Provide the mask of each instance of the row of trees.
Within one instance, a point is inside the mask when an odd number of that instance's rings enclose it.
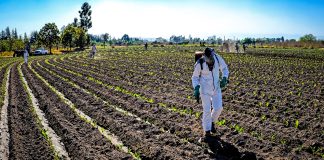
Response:
[[[324,41],[322,40],[317,40],[315,36],[311,34],[307,34],[299,38],[299,40],[293,39],[284,39],[284,37],[274,38],[244,38],[244,39],[240,41],[236,41],[239,43],[256,46],[257,45],[261,46],[262,47],[265,45],[267,45],[279,47],[296,47],[313,48],[317,48],[324,47]]]
[[[233,40],[229,39],[223,40],[222,38],[215,36],[211,36],[206,39],[197,38],[193,38],[189,35],[188,39],[187,37],[181,35],[179,36],[172,35],[168,40],[161,37],[154,39],[156,40],[151,43],[156,44],[167,44],[165,43],[174,44],[200,44],[198,43],[217,45],[221,45],[225,42],[233,43],[237,43],[256,46],[257,45],[261,46],[265,45],[286,46],[298,47],[302,47],[304,45],[295,45],[298,44],[308,44],[306,45],[317,43],[322,43],[322,41],[320,41],[316,40],[316,37],[311,34],[307,34],[299,39],[300,40],[290,39],[286,39],[282,36],[283,37],[273,38],[245,38],[241,40]],[[119,39],[111,38],[111,36],[107,33],[100,35],[90,35],[91,40],[97,43],[102,43],[104,47],[107,43],[111,45],[123,45],[142,44],[148,41],[146,40],[145,40],[137,38],[132,38],[125,34]]]
[[[99,35],[94,35],[88,34],[88,31],[92,26],[91,16],[92,12],[91,7],[88,2],[83,3],[79,12],[80,19],[74,18],[73,22],[64,26],[59,30],[55,23],[48,23],[43,26],[39,31],[32,31],[29,38],[25,32],[24,37],[20,35],[19,37],[16,29],[10,30],[10,28],[8,27],[0,32],[0,51],[10,51],[24,49],[26,45],[31,45],[35,47],[45,46],[49,48],[51,53],[52,49],[55,45],[58,49],[59,44],[60,45],[71,50],[72,48],[77,47],[83,50],[85,46],[89,46],[91,42],[100,43],[105,47],[107,43],[110,45],[125,45],[142,44],[148,41],[137,38],[133,38],[126,34],[125,34],[119,39],[113,38],[107,33]],[[249,45],[253,44],[254,46],[257,44],[263,45],[264,44],[284,44],[296,42],[296,40],[285,40],[284,37],[274,38],[245,38],[239,41],[231,40],[226,40],[215,36],[211,36],[206,39],[192,38],[190,34],[188,38],[181,35],[180,36],[172,35],[168,40],[161,37],[157,38],[153,43],[154,44],[158,43],[185,44],[194,44],[198,43],[209,44],[216,44],[221,45],[225,42],[236,42]],[[309,34],[300,38],[298,42],[307,43],[312,43],[317,42],[315,36]]]
[[[131,37],[127,34],[125,34],[120,38],[119,39],[113,38],[107,33],[99,35],[89,35],[92,42],[99,43],[100,43],[104,46],[106,46],[106,44],[113,45],[133,45],[142,44],[148,42],[149,40],[142,39],[133,37]],[[220,38],[216,38],[216,36],[214,36],[210,37],[206,40],[199,38],[192,38],[190,35],[189,38],[185,38],[187,37],[181,35],[179,36],[172,35],[168,40],[164,38],[160,37],[157,38],[151,43],[156,44],[164,44],[168,43],[175,44],[181,44],[198,43],[203,42],[211,44],[222,44],[223,40]]]
[[[12,30],[11,31],[9,27],[5,28],[7,29],[1,31],[0,36],[0,52],[16,50],[23,49],[24,47],[24,42],[25,44],[28,40],[26,32],[23,39],[21,35],[19,37],[16,28]]]
[[[48,23],[43,26],[39,31],[32,31],[29,38],[25,32],[23,39],[20,35],[19,38],[16,28],[11,31],[9,27],[1,31],[0,36],[0,52],[7,51],[11,51],[24,49],[27,45],[31,45],[35,47],[45,46],[49,48],[51,54],[54,46],[58,46],[61,44],[64,48],[69,47],[70,49],[73,47],[78,47],[82,49],[87,45],[90,45],[90,37],[87,33],[88,29],[92,27],[91,16],[92,10],[91,12],[91,7],[86,1],[82,6],[79,12],[80,18],[80,22],[76,17],[72,23],[62,27],[60,32],[55,23]]]
[[[179,36],[172,35],[169,39],[169,42],[177,44],[187,44],[191,43],[192,44],[204,42],[204,43],[213,44],[217,44],[221,45],[223,42],[223,40],[219,37],[214,36],[216,35],[208,37],[205,41],[205,39],[197,38],[192,38],[190,34],[188,38],[185,38],[187,37],[181,35]]]
[[[292,39],[288,40],[287,38],[286,41],[285,40],[283,36],[282,37],[276,38],[245,38],[240,42],[247,44],[253,44],[258,43],[263,44],[267,44],[279,42],[296,42],[298,40]],[[302,42],[316,42],[316,38],[315,36],[311,34],[306,34],[308,35],[305,35],[299,38],[299,41]]]
[[[117,39],[114,37],[112,38],[108,33],[104,33],[106,34],[96,35],[89,34],[89,36],[92,42],[99,43],[101,43],[105,48],[106,44],[113,45],[137,45],[142,44],[148,41],[143,39],[132,37],[131,38],[128,34],[124,34],[121,38]]]
[[[79,12],[80,20],[77,19],[79,18],[74,18],[74,21],[70,24],[61,28],[61,32],[59,32],[55,24],[54,23],[45,25],[52,26],[45,29],[50,33],[54,33],[47,36],[48,37],[46,46],[50,47],[51,48],[55,42],[60,43],[61,43],[64,48],[70,47],[70,51],[72,47],[78,47],[83,50],[85,46],[90,45],[90,37],[88,33],[87,34],[88,31],[92,26],[91,16],[92,12],[90,4],[86,2],[82,4],[81,9]]]

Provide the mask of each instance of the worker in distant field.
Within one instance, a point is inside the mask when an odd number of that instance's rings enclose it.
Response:
[[[235,49],[238,54],[239,52],[239,46],[238,41],[235,46]]]
[[[147,41],[144,46],[145,50],[149,49],[148,48],[148,46]]]
[[[95,43],[93,43],[91,51],[91,58],[94,58],[95,54],[96,54],[97,50]]]
[[[199,97],[201,97],[203,109],[202,123],[203,129],[205,132],[205,136],[201,140],[206,142],[211,135],[211,132],[216,134],[215,123],[223,110],[222,103],[222,96],[221,89],[225,87],[228,83],[229,71],[227,65],[221,56],[215,53],[214,49],[207,47],[204,52],[202,57],[197,61],[194,67],[194,71],[192,77],[192,84],[194,88],[194,94],[195,98],[199,100]]]
[[[243,44],[243,49],[244,53],[245,53],[247,46],[244,42]]]
[[[28,62],[28,57],[29,55],[27,47],[26,47],[24,51],[24,54],[23,55],[25,64],[29,63]]]
[[[228,42],[224,42],[223,45],[223,51],[229,53],[230,52],[229,47],[229,46]]]

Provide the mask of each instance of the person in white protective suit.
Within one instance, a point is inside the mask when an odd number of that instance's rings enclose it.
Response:
[[[25,64],[29,63],[28,62],[28,58],[29,54],[28,55],[27,47],[24,51],[24,54],[23,55]]]
[[[194,90],[194,94],[195,98],[199,100],[199,96],[201,97],[203,109],[202,125],[205,132],[205,136],[204,136],[203,140],[207,140],[210,135],[211,137],[211,132],[216,134],[215,123],[220,115],[223,108],[222,105],[222,96],[221,89],[227,85],[228,81],[229,71],[227,65],[224,60],[221,56],[215,53],[214,49],[210,48],[206,48],[204,52],[202,57],[197,61],[194,67],[194,71],[192,77],[192,83]],[[219,78],[221,74],[221,79]]]
[[[91,53],[91,58],[95,58],[94,57],[97,51],[96,45],[93,43]]]

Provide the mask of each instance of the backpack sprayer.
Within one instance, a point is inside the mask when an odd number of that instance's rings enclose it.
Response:
[[[198,62],[200,64],[201,70],[202,72],[203,68],[203,65],[204,61],[205,61],[203,57],[204,53],[205,52],[200,51],[196,51],[195,54],[195,62]],[[220,65],[217,55],[215,55],[219,68],[219,71],[221,67],[220,66]],[[207,51],[208,49],[211,53],[214,52],[216,54],[213,48],[206,48]],[[222,92],[226,91],[227,87],[223,87],[225,88],[221,88]],[[196,100],[198,104],[199,102],[200,96],[196,97]],[[219,80],[223,79],[222,78],[221,73],[220,75]],[[227,80],[227,84],[229,83],[229,79],[228,81],[229,77]],[[201,71],[199,76],[200,78],[201,76]]]

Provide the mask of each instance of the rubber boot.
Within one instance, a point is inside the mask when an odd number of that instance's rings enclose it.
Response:
[[[211,131],[212,133],[216,133],[215,123],[213,122],[212,121]]]
[[[207,143],[210,139],[211,135],[210,131],[206,131],[204,137],[203,137],[199,139],[199,143],[203,142]]]
[[[211,132],[210,131],[206,131],[205,134],[204,138],[204,142],[206,142],[206,143],[210,140],[211,136]]]

